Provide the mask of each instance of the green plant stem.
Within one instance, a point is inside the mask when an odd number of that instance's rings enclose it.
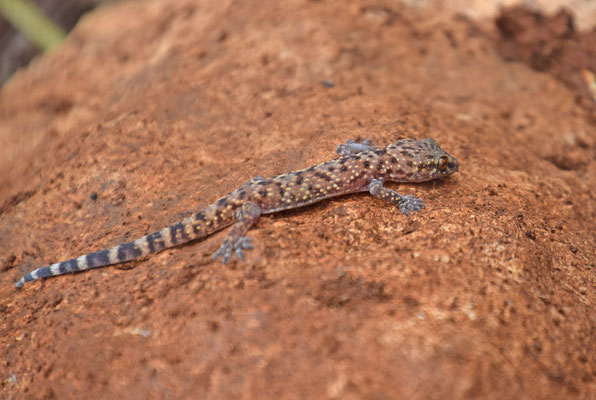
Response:
[[[0,0],[0,14],[6,18],[9,22],[19,29],[35,44],[44,51],[48,51],[57,46],[65,39],[65,33],[53,22],[49,19],[38,9],[36,5],[27,0]]]

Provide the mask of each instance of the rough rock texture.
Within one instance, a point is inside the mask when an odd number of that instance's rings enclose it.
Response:
[[[0,396],[4,398],[421,398],[592,398],[596,390],[596,129],[589,110],[576,102],[577,94],[555,76],[501,58],[496,50],[502,37],[490,22],[478,23],[463,18],[439,19],[434,9],[412,9],[395,3],[304,1],[167,1],[125,3],[96,10],[78,25],[60,51],[38,60],[7,83],[0,94]],[[336,143],[366,137],[384,145],[400,137],[433,137],[462,163],[459,174],[441,182],[399,186],[398,191],[425,199],[427,208],[407,219],[398,210],[362,194],[329,200],[305,209],[264,217],[250,233],[257,245],[244,262],[223,267],[209,258],[225,234],[161,253],[146,260],[32,283],[17,291],[11,284],[33,268],[123,242],[174,222],[257,175],[271,176],[332,158]]]

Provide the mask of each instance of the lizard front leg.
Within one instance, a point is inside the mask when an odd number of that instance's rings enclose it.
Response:
[[[244,256],[243,250],[249,250],[253,248],[249,237],[244,236],[249,229],[255,224],[261,214],[261,210],[260,206],[252,202],[247,202],[235,212],[235,217],[237,221],[233,226],[230,232],[218,250],[212,256],[213,259],[222,258],[222,264],[226,264],[230,259],[234,251],[239,260],[243,260]]]
[[[378,150],[378,146],[370,145],[370,139],[366,138],[359,143],[353,140],[347,140],[345,144],[339,144],[336,149],[337,154],[341,156],[356,154],[365,151]]]
[[[416,198],[410,195],[406,196],[403,196],[392,190],[383,186],[383,182],[378,179],[372,179],[368,187],[370,194],[374,197],[393,204],[397,205],[402,213],[403,213],[409,217],[410,211],[415,212],[425,207],[422,199]]]

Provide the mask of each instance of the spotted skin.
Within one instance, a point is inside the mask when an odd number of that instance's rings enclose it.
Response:
[[[336,151],[341,157],[311,167],[270,178],[259,176],[200,211],[185,219],[170,226],[130,242],[37,269],[22,277],[15,285],[19,289],[28,281],[130,261],[197,239],[203,238],[227,226],[234,225],[220,247],[213,255],[213,259],[221,258],[223,263],[227,263],[235,252],[238,259],[243,259],[245,250],[253,249],[250,239],[244,235],[257,221],[261,215],[306,206],[324,199],[349,193],[368,192],[374,197],[395,205],[406,215],[424,208],[423,200],[409,196],[403,196],[384,186],[384,182],[423,182],[451,175],[458,170],[458,161],[441,149],[434,139],[413,140],[409,139],[400,140],[382,149],[370,144],[370,140],[366,139],[359,143],[350,140],[338,146]]]

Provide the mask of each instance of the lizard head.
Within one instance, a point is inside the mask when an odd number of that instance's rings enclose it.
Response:
[[[443,150],[434,139],[427,138],[419,140],[406,139],[400,140],[390,145],[386,149],[388,154],[391,158],[391,163],[396,164],[395,168],[391,168],[390,172],[387,177],[387,180],[401,182],[422,182],[448,176],[458,171],[459,164],[455,158]]]

